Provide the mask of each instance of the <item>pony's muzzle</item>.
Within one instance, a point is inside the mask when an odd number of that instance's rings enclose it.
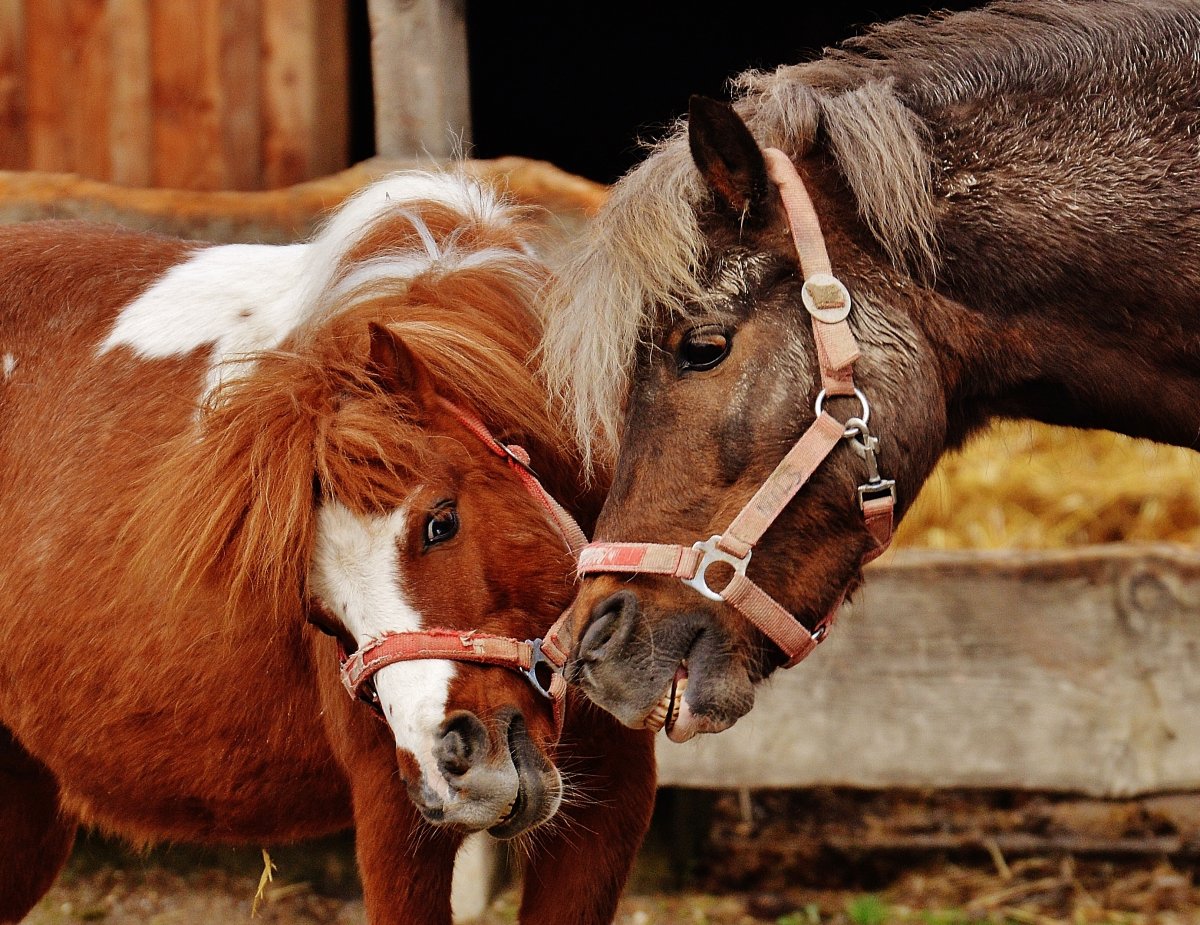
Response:
[[[422,788],[424,798],[416,801],[426,819],[437,824],[453,825],[469,831],[488,830],[498,838],[512,837],[546,820],[556,811],[561,799],[561,780],[556,769],[541,753],[528,734],[523,716],[514,707],[499,712],[492,720],[491,729],[474,713],[462,710],[451,713],[442,723],[433,751],[437,766],[449,789],[448,799],[438,799],[427,785]]]

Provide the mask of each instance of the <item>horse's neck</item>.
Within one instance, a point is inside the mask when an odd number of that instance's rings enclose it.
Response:
[[[933,117],[934,177],[942,267],[937,290],[950,297],[931,313],[930,338],[958,357],[961,404],[976,411],[1111,429],[1182,445],[1195,445],[1200,431],[1200,217],[1194,208],[1200,197],[1194,122],[1182,116],[1200,109],[1200,86],[1185,74],[1149,75],[1100,99],[1055,95],[972,104]]]

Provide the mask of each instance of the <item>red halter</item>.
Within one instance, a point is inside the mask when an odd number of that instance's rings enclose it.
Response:
[[[864,555],[863,565],[880,555],[892,541],[895,483],[880,477],[877,466],[878,439],[870,434],[868,424],[870,409],[864,394],[854,387],[853,366],[860,353],[847,321],[852,302],[845,286],[833,275],[817,216],[803,183],[788,156],[776,149],[764,150],[770,176],[778,186],[805,278],[801,298],[811,317],[823,384],[816,400],[816,419],[724,532],[690,546],[649,543],[594,543],[584,547],[579,556],[578,575],[599,573],[648,574],[675,577],[705,597],[730,604],[755,625],[786,654],[788,668],[805,658],[822,640],[844,598],[844,593],[811,633],[782,606],[745,575],[753,547],[834,448],[845,438],[865,458],[869,479],[858,487],[859,504],[876,545]],[[862,405],[861,417],[850,418],[843,425],[822,410],[826,396],[856,396]],[[732,566],[735,575],[724,588],[716,592],[707,585],[706,570],[717,561]],[[548,633],[542,649],[557,668],[563,667],[567,655],[556,639],[563,622],[561,618]]]
[[[552,700],[557,733],[561,735],[565,704],[566,683],[561,673],[542,652],[542,639],[520,640],[469,630],[435,628],[426,630],[383,634],[347,656],[339,641],[340,674],[343,684],[351,697],[366,702],[382,720],[382,708],[370,680],[383,668],[401,661],[433,659],[443,659],[504,667],[523,674],[539,693]],[[496,440],[477,416],[442,399],[441,404],[494,453],[504,458],[559,531],[568,549],[575,556],[586,543],[584,534],[572,517],[548,493],[529,469],[529,456],[521,446],[503,444]]]

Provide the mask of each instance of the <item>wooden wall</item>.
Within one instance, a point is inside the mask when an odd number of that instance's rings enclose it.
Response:
[[[347,65],[346,10],[344,0],[0,0],[0,168],[71,172],[120,184],[202,190],[248,190],[281,187],[347,167]]]
[[[660,784],[705,788],[793,788],[830,785],[870,788],[972,787],[1072,791],[1116,797],[1200,790],[1200,554],[1186,546],[1116,544],[1054,551],[896,552],[867,568],[865,584],[824,643],[807,661],[758,688],[754,710],[726,732],[680,745],[658,738]]]

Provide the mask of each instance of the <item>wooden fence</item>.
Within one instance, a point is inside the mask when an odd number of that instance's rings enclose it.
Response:
[[[1200,789],[1200,554],[1184,547],[1115,545],[1053,552],[900,553],[871,567],[857,603],[844,611],[828,641],[808,661],[760,688],[754,710],[726,732],[677,746],[663,739],[659,751],[661,784],[705,788],[805,787],[819,785],[866,787],[990,787],[1076,791],[1099,796],[1124,796]]]
[[[347,117],[348,105],[346,4],[340,0],[0,0],[0,168],[69,172],[129,186],[152,186],[196,190],[249,190],[285,186],[347,167]]]

